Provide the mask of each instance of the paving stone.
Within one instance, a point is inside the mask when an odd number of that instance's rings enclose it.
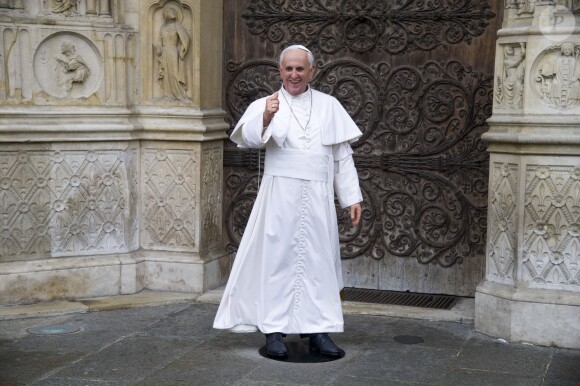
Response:
[[[441,383],[443,385],[481,386],[498,386],[502,385],[509,386],[522,386],[541,385],[541,377],[524,377],[515,374],[503,373],[488,371],[475,370],[453,369],[446,375]]]
[[[204,340],[216,335],[221,331],[212,328],[216,310],[216,305],[196,304],[187,307],[169,315],[144,329],[140,334],[143,335],[172,337],[195,340]]]
[[[402,345],[384,348],[376,346],[371,351],[357,357],[355,364],[349,369],[346,375],[357,377],[366,377],[386,379],[395,381],[434,384],[440,381],[456,359],[457,354],[457,350],[445,348],[435,348],[425,347],[419,344],[410,346]]]
[[[155,370],[162,367],[191,348],[186,342],[175,339],[151,337],[130,337],[116,341],[103,349],[87,357],[54,374],[54,377],[93,380],[100,380],[109,382],[130,381],[140,379]]]
[[[119,386],[119,382],[103,382],[99,380],[92,381],[92,380],[73,379],[59,378],[52,378],[47,378],[34,383],[30,386]]]
[[[482,370],[496,372],[515,374],[527,377],[537,377],[542,376],[549,361],[550,352],[549,348],[527,345],[502,343],[492,339],[480,337],[475,337],[467,342],[464,348],[459,355],[458,360],[457,367],[468,370]]]
[[[345,333],[331,335],[336,343],[347,353],[345,357],[332,362],[303,364],[277,361],[261,357],[258,351],[266,342],[262,333],[238,334],[212,328],[217,306],[213,304],[186,304],[159,306],[17,320],[0,321],[0,330],[4,339],[0,341],[0,385],[71,386],[90,385],[236,385],[240,386],[263,385],[385,385],[402,386],[499,385],[580,386],[580,351],[514,344],[502,344],[496,340],[473,332],[473,325],[369,315],[345,315]],[[81,331],[72,334],[48,336],[27,334],[26,328],[66,323],[78,325]],[[412,345],[401,344],[394,339],[397,335],[419,336],[425,341]],[[299,336],[291,335],[285,339],[290,343],[299,342]]]
[[[546,384],[556,385],[561,383],[563,386],[566,382],[570,382],[580,385],[580,351],[576,350],[556,349],[554,353],[546,375]]]
[[[0,343],[0,385],[27,384],[41,378],[45,375],[81,358],[85,353],[64,352],[56,350],[51,350],[49,346],[43,346],[39,347],[35,350],[29,350],[25,351],[21,350],[6,349],[4,345]]]

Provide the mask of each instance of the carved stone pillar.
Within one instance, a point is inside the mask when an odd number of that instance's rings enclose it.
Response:
[[[142,198],[141,256],[148,260],[144,266],[148,277],[156,279],[145,283],[146,288],[165,290],[201,291],[218,286],[225,281],[229,272],[229,257],[222,246],[222,156],[226,125],[221,108],[222,18],[222,3],[197,0],[171,1],[160,0],[155,2],[140,2],[141,28],[141,71],[139,103],[141,135],[144,141],[142,151]]]
[[[477,331],[511,341],[574,348],[580,348],[580,136],[577,128],[580,114],[580,35],[575,32],[574,25],[580,25],[580,18],[565,8],[550,3],[508,2],[503,27],[498,33],[493,116],[488,120],[491,130],[482,137],[489,143],[490,169],[486,271],[485,281],[477,288],[475,300],[476,305],[475,326]]]

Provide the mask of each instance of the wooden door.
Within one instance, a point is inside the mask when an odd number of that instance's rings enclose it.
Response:
[[[251,101],[274,92],[280,84],[277,68],[277,56],[289,44],[305,44],[316,54],[318,71],[312,83],[314,88],[339,98],[365,135],[352,146],[364,196],[362,225],[350,227],[348,212],[338,209],[345,285],[352,287],[463,295],[472,295],[484,276],[488,179],[488,156],[480,135],[487,130],[485,121],[491,114],[496,31],[502,22],[503,2],[496,0],[401,0],[395,1],[355,0],[224,0],[224,43],[226,62],[224,73],[224,105],[232,128]],[[255,150],[240,150],[226,140],[224,159],[224,217],[229,250],[235,253],[256,195],[261,154]]]

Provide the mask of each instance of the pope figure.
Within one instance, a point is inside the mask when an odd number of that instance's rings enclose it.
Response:
[[[362,196],[350,144],[361,136],[361,132],[341,104],[333,97],[312,89],[309,85],[316,71],[313,53],[302,45],[291,45],[281,52],[279,64],[282,87],[272,95],[255,101],[250,105],[234,129],[230,138],[242,148],[266,148],[264,173],[260,188],[236,256],[214,323],[214,328],[243,332],[260,331],[266,335],[266,352],[271,357],[284,358],[288,355],[284,340],[285,334],[299,334],[303,338],[309,338],[310,350],[330,357],[339,357],[342,353],[327,333],[343,332],[344,323],[339,292],[343,287],[337,219],[334,201],[335,192],[342,208],[349,207],[352,224],[356,226],[360,222]]]

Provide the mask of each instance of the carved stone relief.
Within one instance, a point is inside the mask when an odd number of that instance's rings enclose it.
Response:
[[[580,62],[579,58],[580,52],[580,47],[570,42],[566,42],[558,46],[551,47],[543,51],[541,55],[537,58],[532,69],[535,82],[535,90],[541,99],[547,106],[561,110],[574,108],[580,105]]]
[[[526,57],[525,43],[509,44],[503,45],[503,69],[500,74],[496,76],[496,100],[498,108],[513,109],[521,109],[523,106],[523,96],[525,76],[525,55]]]
[[[517,214],[518,174],[518,168],[517,164],[501,163],[495,163],[491,169],[491,195],[490,206],[488,214],[489,232],[488,238],[489,242],[487,249],[487,271],[486,276],[487,280],[505,284],[514,284],[517,246],[516,238]]]
[[[545,288],[556,286],[564,289],[568,286],[580,284],[580,165],[572,166],[544,165],[528,165],[526,172],[526,179],[524,223],[524,252],[522,256],[523,271],[522,279],[532,287]]]
[[[0,261],[28,260],[48,256],[56,257],[100,253],[115,253],[128,251],[128,242],[132,237],[126,232],[131,228],[128,208],[129,194],[124,150],[49,151],[24,149],[19,151],[0,151],[0,224],[2,228],[0,235]]]
[[[516,9],[516,15],[530,15],[534,13],[537,0],[506,0],[506,9]]]
[[[172,101],[176,100],[183,101],[188,101],[185,62],[185,57],[188,51],[190,43],[190,36],[180,22],[183,18],[182,9],[172,4],[168,4],[163,8],[162,12],[165,22],[160,28],[158,37],[158,41],[155,48],[155,52],[157,56],[158,66],[157,76],[161,85],[162,97],[167,100]]]
[[[146,146],[142,153],[144,169],[143,173],[144,215],[142,219],[144,246],[150,249],[159,249],[179,251],[193,251],[196,246],[196,199],[197,163],[199,159],[199,153],[193,150],[174,148],[170,146],[166,148],[152,148]]]
[[[45,5],[47,9],[54,13],[59,13],[63,14],[67,16],[74,15],[78,14],[78,6],[79,0],[45,0]]]
[[[149,68],[153,70],[150,76],[151,86],[146,88],[146,93],[150,94],[147,98],[156,103],[166,102],[170,104],[191,102],[193,71],[191,57],[191,33],[193,26],[191,10],[183,3],[176,1],[160,1],[149,9],[150,28],[148,34],[150,42],[146,49],[151,51],[152,62]]]
[[[42,0],[42,4],[43,14],[49,16],[58,16],[67,18],[74,17],[82,17],[86,16],[93,17],[111,17],[113,8],[110,0]]]
[[[48,95],[58,98],[76,99],[81,98],[87,98],[97,91],[101,76],[101,61],[99,53],[92,43],[80,35],[69,33],[58,33],[44,40],[39,46],[34,56],[33,66],[36,78],[42,88]]]

